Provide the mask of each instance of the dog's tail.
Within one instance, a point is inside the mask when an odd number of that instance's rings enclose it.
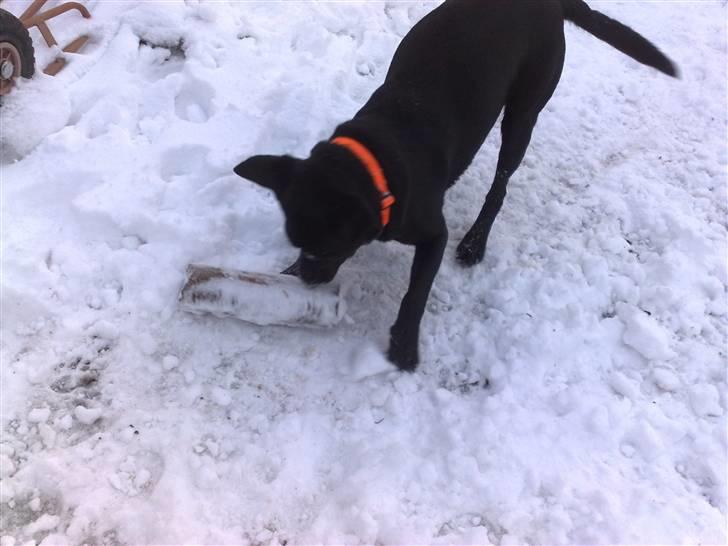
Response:
[[[652,67],[672,77],[679,77],[676,65],[653,44],[641,35],[629,27],[591,8],[582,0],[561,0],[565,18],[591,34],[641,63]]]

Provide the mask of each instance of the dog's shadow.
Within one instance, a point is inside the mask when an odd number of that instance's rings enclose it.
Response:
[[[396,317],[401,299],[407,290],[407,284],[414,251],[412,247],[390,242],[388,243],[375,242],[359,249],[353,258],[346,262],[338,274],[338,279],[344,288],[347,301],[348,315],[353,320],[352,327],[358,333],[373,335],[386,339],[389,327]]]

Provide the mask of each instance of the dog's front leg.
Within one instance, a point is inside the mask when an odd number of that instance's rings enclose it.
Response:
[[[419,362],[418,346],[420,322],[423,315],[432,284],[440,266],[447,240],[447,230],[443,222],[442,232],[436,237],[427,242],[416,245],[408,290],[401,304],[397,318],[390,331],[390,344],[388,354],[389,360],[402,370],[413,371]]]

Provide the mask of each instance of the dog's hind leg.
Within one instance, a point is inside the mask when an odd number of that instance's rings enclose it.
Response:
[[[489,234],[494,221],[501,208],[506,195],[508,182],[520,164],[528,147],[533,129],[537,119],[537,114],[524,115],[520,113],[514,113],[513,108],[507,107],[501,126],[502,142],[495,177],[490,189],[486,196],[485,202],[476,220],[458,246],[456,255],[459,262],[465,266],[471,266],[477,264],[483,259]]]
[[[563,34],[550,64],[551,70],[544,71],[540,60],[531,70],[527,68],[514,86],[515,91],[506,103],[505,112],[501,126],[502,142],[494,180],[486,196],[484,204],[476,220],[457,247],[456,254],[457,259],[463,266],[472,266],[483,260],[488,238],[494,221],[502,206],[506,195],[508,182],[519,166],[529,145],[533,129],[541,111],[551,97],[560,78],[564,55]]]

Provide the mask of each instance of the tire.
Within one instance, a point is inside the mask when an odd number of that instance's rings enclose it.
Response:
[[[17,77],[31,78],[35,70],[34,50],[32,40],[28,31],[19,19],[6,10],[0,9],[0,95],[4,95],[10,92]]]

